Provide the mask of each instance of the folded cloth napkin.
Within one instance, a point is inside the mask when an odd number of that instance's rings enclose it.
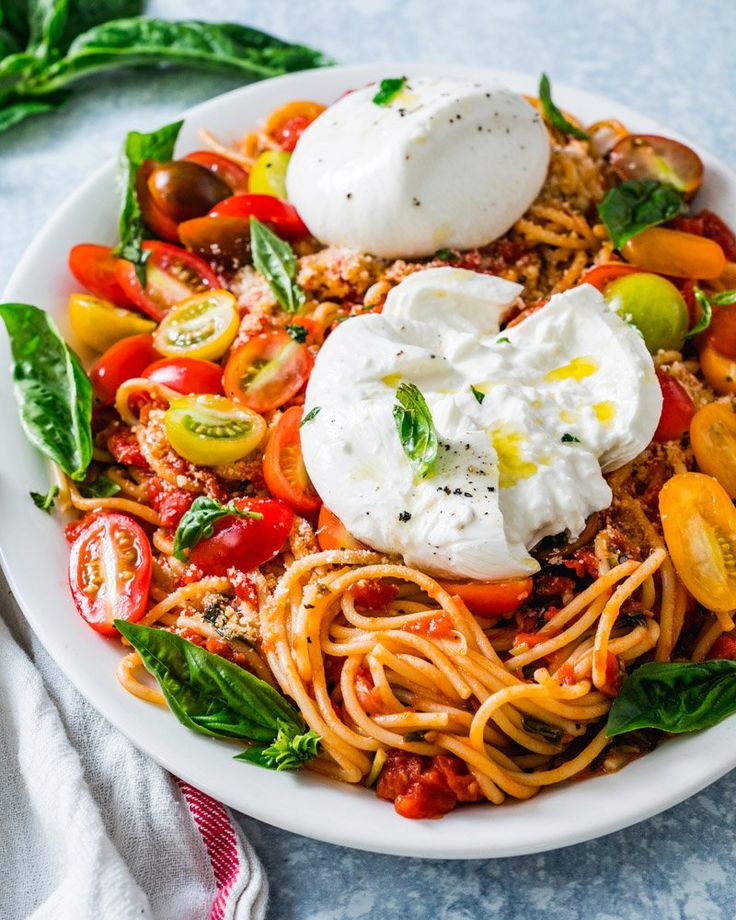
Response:
[[[251,920],[264,920],[268,895],[266,879],[259,859],[224,805],[175,778],[139,751],[92,708],[63,676],[25,622],[0,575],[0,920]]]

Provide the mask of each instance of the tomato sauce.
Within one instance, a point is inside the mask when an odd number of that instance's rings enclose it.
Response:
[[[380,798],[394,802],[396,812],[403,817],[415,819],[436,818],[448,813],[460,802],[470,802],[482,799],[480,787],[463,762],[451,755],[437,755],[429,757],[393,749],[388,754],[386,763],[377,783],[377,794]]]

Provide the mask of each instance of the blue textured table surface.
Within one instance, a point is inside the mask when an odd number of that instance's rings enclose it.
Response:
[[[238,20],[320,48],[344,63],[402,59],[475,64],[550,73],[551,77],[612,96],[696,139],[736,167],[736,120],[732,111],[736,87],[736,18],[732,0],[610,0],[606,4],[577,0],[455,0],[447,4],[425,0],[268,0],[268,4],[240,0],[162,0],[149,4],[149,12],[167,16]],[[736,775],[732,774],[678,807],[642,824],[594,842],[543,855],[484,862],[428,862],[366,854],[309,841],[242,816],[242,822],[271,876],[271,920],[395,920],[477,920],[481,918],[630,920],[717,920],[736,917],[733,868],[736,851],[736,826],[732,818],[736,796]],[[0,194],[4,212],[0,230],[0,285],[4,283],[28,242],[66,196],[99,164],[116,152],[126,129],[155,127],[188,106],[239,85],[235,78],[186,72],[148,73],[96,77],[94,90],[78,92],[61,114],[32,120],[0,137]],[[493,809],[487,817],[492,834]]]

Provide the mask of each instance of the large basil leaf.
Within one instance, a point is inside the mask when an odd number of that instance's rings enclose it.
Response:
[[[628,240],[644,230],[670,220],[683,211],[684,203],[681,193],[672,185],[652,179],[635,180],[626,180],[609,191],[598,206],[599,214],[616,248],[620,249]]]
[[[736,661],[716,659],[700,663],[690,662],[650,662],[639,667],[626,679],[610,710],[606,732],[609,737],[641,728],[654,728],[670,733],[681,733],[699,730],[713,725],[736,712]]]
[[[401,383],[397,389],[396,394],[397,403],[393,408],[393,415],[400,441],[405,454],[411,462],[418,477],[424,479],[429,477],[439,452],[439,444],[437,434],[429,408],[421,391],[413,384]]]
[[[65,27],[59,43],[62,50],[66,52],[73,40],[79,35],[107,21],[138,16],[143,12],[143,0],[69,0]]]
[[[83,480],[92,455],[91,417],[93,400],[92,387],[77,357],[65,343],[51,317],[45,312],[32,305],[16,303],[0,304],[0,317],[4,320],[10,339],[13,362],[12,371],[16,398],[24,431],[31,443],[75,480]]]
[[[49,60],[59,56],[60,43],[66,24],[69,7],[69,0],[26,0],[29,30],[28,50],[33,51],[40,59]]]
[[[296,281],[297,269],[297,259],[290,244],[282,240],[260,221],[251,215],[250,221],[251,243],[251,252],[254,266],[263,275],[280,306],[289,313],[295,313],[305,301],[305,295]]]

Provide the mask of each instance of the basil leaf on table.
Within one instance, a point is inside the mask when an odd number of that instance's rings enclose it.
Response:
[[[439,452],[439,442],[431,413],[424,397],[416,385],[403,383],[397,388],[396,395],[397,403],[393,408],[393,415],[403,450],[411,462],[418,477],[423,480],[429,477]]]
[[[62,106],[68,97],[68,94],[59,92],[42,98],[11,98],[0,103],[0,132],[5,130],[29,117],[54,111]]]
[[[143,0],[85,0],[70,0],[64,30],[59,42],[60,47],[65,54],[74,39],[79,35],[103,23],[112,20],[139,16],[143,10]]]
[[[253,262],[256,269],[263,275],[280,306],[289,313],[294,313],[305,303],[305,295],[296,281],[297,269],[297,259],[291,246],[280,238],[255,217],[250,216],[251,250]]]
[[[554,127],[566,134],[579,139],[584,140],[589,138],[589,134],[571,123],[553,101],[551,94],[551,85],[547,74],[541,73],[538,91],[540,103],[545,120]]]
[[[127,134],[120,163],[117,180],[121,204],[119,223],[120,241],[114,253],[132,262],[135,266],[138,279],[144,288],[146,283],[146,274],[145,265],[149,252],[142,249],[142,244],[148,235],[144,224],[136,190],[136,179],[139,168],[145,160],[150,159],[162,162],[172,160],[174,147],[183,122],[179,121],[164,126],[150,133],[132,131]]]
[[[263,515],[259,512],[241,511],[232,500],[224,506],[216,500],[205,496],[199,496],[194,501],[188,511],[182,516],[175,533],[173,551],[174,557],[185,562],[186,558],[184,550],[194,548],[202,539],[213,536],[214,531],[214,523],[221,518],[230,515],[243,518],[262,519]]]
[[[4,321],[9,334],[13,361],[12,370],[16,400],[19,406],[21,422],[29,441],[74,480],[83,480],[92,456],[91,418],[93,399],[92,387],[77,357],[63,340],[52,318],[45,312],[32,305],[16,303],[0,304],[0,316]]]
[[[620,249],[630,239],[644,230],[672,219],[684,210],[683,196],[672,185],[652,179],[635,179],[625,181],[610,189],[598,206],[598,212],[616,248]]]
[[[736,661],[716,659],[702,662],[648,662],[639,667],[626,679],[613,703],[609,715],[606,732],[609,737],[641,728],[654,728],[670,733],[679,733],[695,731],[714,725],[736,712]]]

